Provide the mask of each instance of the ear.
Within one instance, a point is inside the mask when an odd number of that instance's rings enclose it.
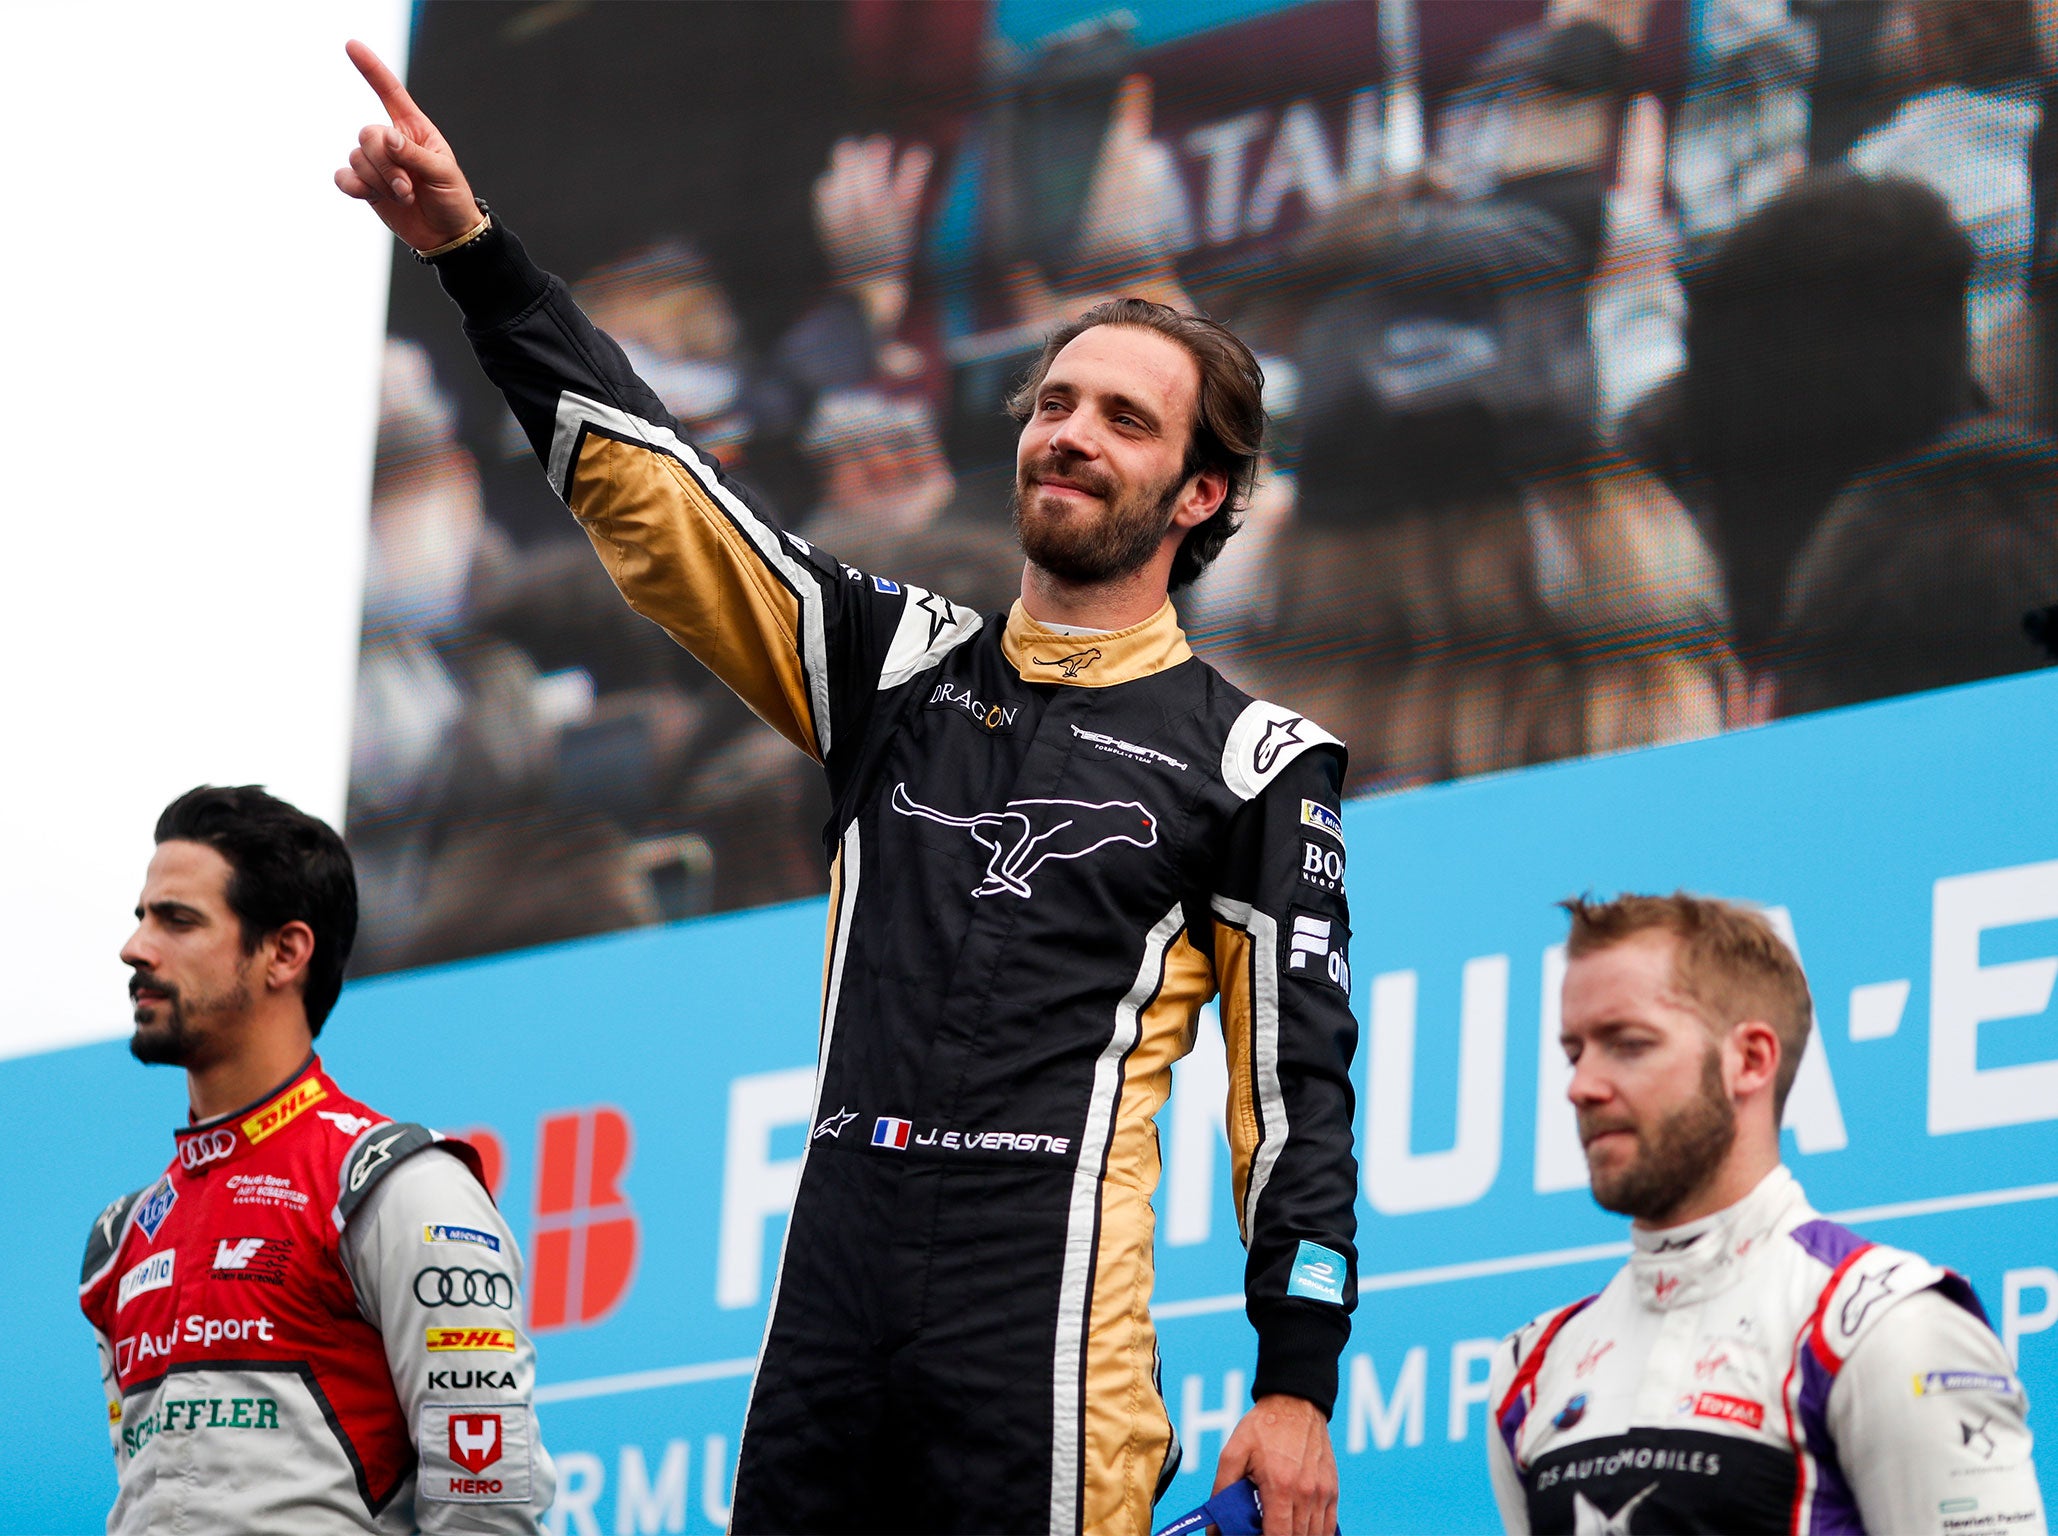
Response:
[[[1172,521],[1172,527],[1183,532],[1205,522],[1219,510],[1227,496],[1229,487],[1228,479],[1220,470],[1206,469],[1197,473],[1188,480],[1182,491]]]
[[[310,926],[305,921],[295,920],[285,924],[265,941],[266,952],[265,981],[268,990],[281,991],[294,987],[302,980],[314,954],[316,941]]]
[[[1742,1099],[1762,1092],[1769,1094],[1775,1086],[1782,1058],[1782,1046],[1776,1031],[1765,1021],[1747,1020],[1732,1026],[1725,1044],[1729,1091],[1733,1099]]]

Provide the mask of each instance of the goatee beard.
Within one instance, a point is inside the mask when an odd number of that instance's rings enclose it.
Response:
[[[1178,474],[1165,484],[1113,495],[1113,481],[1103,474],[1046,456],[1022,467],[1011,495],[1011,513],[1018,540],[1029,561],[1069,586],[1091,586],[1123,578],[1143,568],[1156,555],[1171,524],[1173,508],[1186,477]],[[1037,495],[1033,482],[1042,474],[1060,475],[1103,499],[1103,511],[1097,519],[1025,515],[1024,497]]]
[[[1699,1094],[1690,1102],[1646,1132],[1634,1131],[1641,1155],[1612,1174],[1592,1173],[1592,1194],[1600,1207],[1656,1227],[1665,1225],[1712,1178],[1733,1145],[1736,1132],[1735,1110],[1722,1088],[1718,1051],[1711,1046],[1704,1059]]]

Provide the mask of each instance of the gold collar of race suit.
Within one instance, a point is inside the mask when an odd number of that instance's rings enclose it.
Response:
[[[1085,687],[1102,687],[1131,681],[1178,665],[1191,658],[1191,651],[1170,599],[1147,620],[1128,628],[1097,635],[1062,635],[1043,628],[1027,615],[1019,599],[1012,606],[1002,638],[1002,651],[1026,681]]]

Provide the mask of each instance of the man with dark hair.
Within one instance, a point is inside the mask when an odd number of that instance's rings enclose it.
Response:
[[[536,1532],[556,1482],[531,1414],[534,1352],[520,1325],[521,1259],[468,1144],[384,1117],[342,1092],[311,1045],[336,1000],[357,924],[357,894],[350,856],[332,828],[256,787],[200,787],[166,808],[123,960],[130,968],[137,1059],[185,1068],[191,1110],[170,1165],[155,1183],[112,1202],[92,1224],[79,1295],[98,1342],[119,1486],[109,1533],[197,1529],[258,1533]]]
[[[1259,368],[1221,326],[1133,300],[1098,309],[1054,337],[1020,395],[1014,514],[1027,558],[1013,611],[984,618],[913,584],[851,568],[778,526],[695,450],[619,350],[474,199],[448,146],[382,63],[351,45],[394,123],[365,128],[338,181],[438,270],[483,364],[629,603],[671,633],[828,774],[831,911],[816,1107],[739,1453],[731,1527],[738,1532],[924,1531],[1141,1533],[1177,1465],[1176,1435],[1157,1386],[1150,1201],[1159,1166],[1152,1121],[1204,1006],[1219,990],[1231,1072],[1227,1123],[1257,1353],[1253,1409],[1226,1442],[1216,1477],[1257,1483],[1271,1536],[1327,1536],[1338,1487],[1327,1427],[1354,1294],[1353,1048],[1339,805],[1343,746],[1302,715],[1243,695],[1190,653],[1167,591],[1200,571],[1229,532],[1263,435]]]
[[[1736,904],[1681,894],[1572,901],[1560,1028],[1573,1073],[1569,1091],[1599,1205],[1632,1217],[1632,1258],[1600,1294],[1548,1313],[1511,1335],[1497,1355],[1488,1400],[1495,1418],[1488,1451],[1496,1496],[1508,1532],[1694,1531],[1827,1533],[2045,1530],[2021,1385],[1966,1280],[1911,1253],[1872,1243],[1815,1213],[1779,1159],[1781,1112],[1805,1051],[1813,1005],[1798,959],[1761,914]]]
[[[1915,454],[1869,473],[1839,495],[1795,563],[1777,643],[1775,713],[1789,715],[2030,670],[2047,660],[2023,627],[2023,615],[2058,601],[2058,442],[1989,418],[1964,424]]]

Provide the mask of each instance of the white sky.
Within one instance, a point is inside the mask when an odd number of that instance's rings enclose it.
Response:
[[[0,419],[15,424],[0,506],[0,657],[0,1057],[127,1033],[123,969],[117,959],[162,804],[198,782],[257,782],[331,820],[343,812],[367,501],[390,240],[373,216],[335,191],[330,176],[377,107],[341,51],[357,35],[402,68],[409,6],[402,0],[162,4],[11,0],[0,8],[0,55],[11,62],[0,104],[0,140],[13,146],[6,238],[0,240],[0,290],[11,296],[0,370]]]

